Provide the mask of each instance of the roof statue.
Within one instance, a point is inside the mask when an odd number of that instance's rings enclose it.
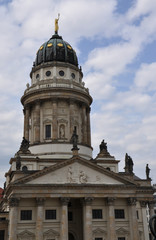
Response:
[[[126,152],[125,159],[125,168],[124,168],[126,173],[133,174],[133,166],[134,164],[132,159]]]
[[[146,168],[146,178],[149,179],[150,179],[149,175],[150,171],[150,169],[147,163]]]
[[[108,151],[107,150],[107,143],[103,142],[105,141],[103,139],[100,145],[99,144],[100,152],[102,152],[104,150]]]
[[[61,14],[58,14],[58,18],[55,19],[55,34],[58,34],[58,30],[59,28],[58,23],[60,15]]]
[[[27,139],[26,140],[24,136],[23,139],[21,143],[20,149],[19,149],[18,153],[30,153],[29,148],[29,142]]]

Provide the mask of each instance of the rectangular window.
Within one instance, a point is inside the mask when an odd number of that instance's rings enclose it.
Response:
[[[46,210],[45,213],[45,219],[47,220],[51,220],[56,219],[56,210],[52,209],[54,210]]]
[[[118,219],[124,219],[125,217],[124,209],[116,209],[114,210],[115,212],[115,218]]]
[[[95,219],[102,219],[102,209],[93,209],[92,212],[92,218]]]
[[[125,237],[119,237],[118,240],[126,240]]]
[[[103,238],[98,237],[96,238],[94,239],[96,240],[103,240]]]
[[[21,220],[32,220],[32,210],[21,210]]]
[[[45,138],[47,139],[51,138],[51,125],[45,125]]]

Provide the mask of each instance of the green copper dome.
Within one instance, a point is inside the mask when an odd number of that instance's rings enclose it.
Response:
[[[57,34],[54,34],[51,38],[40,47],[37,53],[36,59],[35,62],[35,66],[37,66],[41,64],[42,63],[56,61],[65,62],[78,66],[78,62],[77,58],[76,53],[73,49],[70,44],[63,40],[62,37]]]

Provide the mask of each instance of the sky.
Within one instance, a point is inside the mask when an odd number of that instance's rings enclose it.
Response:
[[[10,167],[9,161],[19,149],[23,134],[23,108],[20,102],[20,99],[24,92],[27,83],[30,83],[30,73],[36,53],[40,46],[52,36],[54,32],[54,21],[60,12],[59,29],[59,33],[65,41],[69,42],[76,51],[80,65],[84,74],[84,82],[94,100],[91,109],[92,145],[94,150],[94,158],[99,151],[99,145],[103,138],[107,142],[108,150],[119,162],[119,171],[123,171],[125,155],[127,153],[132,157],[134,164],[134,173],[141,178],[146,179],[145,169],[147,162],[151,170],[150,175],[152,179],[152,183],[156,183],[156,65],[156,0],[60,0],[0,0],[0,167],[0,187],[2,187],[5,180],[4,174]]]

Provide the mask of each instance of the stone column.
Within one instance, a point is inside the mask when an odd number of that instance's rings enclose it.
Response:
[[[26,106],[24,110],[24,135],[25,139],[29,141],[29,118],[30,110],[28,106]]]
[[[17,227],[18,215],[18,211],[19,199],[17,198],[10,198],[9,200],[9,204],[10,208],[9,215],[10,222],[9,223],[9,240],[16,240],[17,238]]]
[[[92,205],[91,207],[93,199],[92,197],[85,197],[83,203],[84,203],[83,208],[83,237],[84,235],[83,239],[86,240],[92,240]]]
[[[86,144],[87,142],[87,131],[86,126],[87,128],[86,124],[87,126],[86,121],[86,107],[84,103],[82,106],[82,142]]]
[[[136,211],[136,198],[132,197],[130,198],[128,198],[129,211],[129,215],[130,229],[130,236],[131,238],[129,239],[134,240],[138,240],[139,238],[138,223]]]
[[[43,227],[44,211],[44,206],[45,198],[37,198],[36,201],[37,206],[36,219],[36,240],[43,240]]]
[[[141,201],[140,204],[142,212],[142,216],[143,220],[142,218],[143,223],[144,233],[144,240],[149,240],[149,235],[148,224],[146,211],[147,207],[147,202],[143,201]]]
[[[108,212],[108,220],[107,224],[108,223],[107,227],[108,231],[108,239],[110,240],[114,240],[118,239],[116,237],[115,220],[114,208],[114,204],[115,198],[113,198],[109,197],[108,199],[107,197]]]
[[[41,102],[37,101],[35,106],[34,117],[34,141],[35,143],[39,143],[40,141],[40,103]]]
[[[60,238],[61,236],[60,240],[68,240],[68,205],[70,198],[62,198],[60,199],[61,201],[62,206],[61,211],[61,218],[60,233]]]
[[[87,109],[87,143],[90,147],[91,145],[91,136],[90,123],[90,110],[92,109],[88,108]]]
[[[59,139],[58,138],[58,131],[57,116],[57,102],[55,99],[52,103],[53,113],[53,120],[52,131],[53,133],[52,138],[55,140]]]

